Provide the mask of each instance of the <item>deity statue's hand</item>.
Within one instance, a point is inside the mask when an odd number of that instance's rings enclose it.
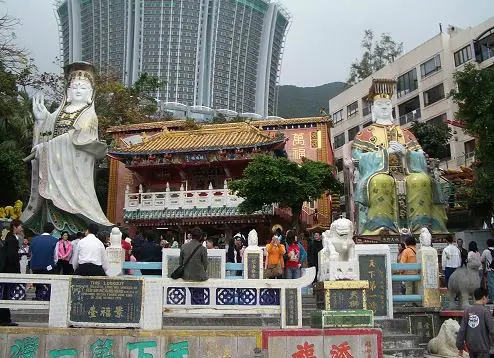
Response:
[[[400,155],[404,155],[406,154],[406,150],[404,146],[396,141],[390,141],[390,145],[388,149],[388,151],[390,154],[394,154],[395,153]]]
[[[44,96],[41,94],[33,97],[33,113],[36,120],[37,121],[43,121],[48,117],[49,113],[49,112],[44,104]]]

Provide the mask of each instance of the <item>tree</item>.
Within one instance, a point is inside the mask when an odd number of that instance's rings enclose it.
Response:
[[[396,43],[388,33],[382,33],[379,41],[374,41],[374,32],[369,29],[365,30],[361,45],[364,50],[361,60],[355,60],[351,65],[349,78],[347,82],[351,85],[356,83],[365,78],[371,75],[388,64],[393,62],[397,57],[403,53],[403,43]]]
[[[342,187],[341,183],[333,175],[334,167],[325,163],[304,159],[301,165],[282,157],[274,157],[266,155],[258,155],[248,165],[244,171],[243,177],[230,183],[229,188],[245,199],[238,208],[243,212],[250,213],[260,210],[267,205],[277,203],[281,206],[292,209],[293,225],[299,228],[299,221],[303,203],[310,200],[315,200],[325,193],[339,193]]]
[[[449,151],[447,150],[449,141],[452,137],[451,128],[445,123],[440,123],[434,124],[427,122],[422,122],[414,121],[410,129],[417,139],[423,150],[426,153],[432,158],[443,159],[449,155]]]
[[[458,71],[453,75],[458,89],[451,92],[452,99],[458,104],[457,119],[464,123],[466,132],[475,138],[476,146],[474,169],[475,175],[472,190],[469,196],[469,207],[475,215],[482,215],[489,226],[493,214],[494,192],[494,150],[494,67],[479,69],[473,64],[467,64],[463,71]]]

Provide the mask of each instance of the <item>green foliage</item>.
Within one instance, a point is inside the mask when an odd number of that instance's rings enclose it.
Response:
[[[310,200],[315,200],[325,193],[338,193],[342,187],[340,183],[333,174],[334,167],[324,163],[305,159],[300,165],[285,158],[277,158],[266,155],[258,155],[244,170],[243,177],[230,183],[229,188],[245,199],[239,207],[242,212],[251,213],[261,209],[266,205],[277,203],[282,207],[291,208],[295,227],[297,226],[303,203]]]
[[[463,71],[454,73],[454,78],[458,89],[451,92],[452,97],[459,107],[456,117],[465,124],[466,131],[476,139],[477,146],[475,156],[476,161],[474,165],[475,175],[472,194],[469,201],[469,206],[475,213],[492,216],[493,212],[494,192],[494,150],[494,66],[478,70],[474,64],[467,64]],[[490,224],[490,219],[486,222]]]
[[[339,94],[349,86],[342,82],[333,82],[324,85],[313,87],[299,87],[291,85],[287,85],[279,86],[277,115],[286,118],[298,118],[318,116],[320,115],[319,108],[328,106],[328,100]]]
[[[421,122],[415,121],[412,125],[410,129],[417,139],[423,150],[426,153],[432,158],[443,159],[449,155],[448,146],[449,141],[452,136],[451,129],[446,123],[438,123],[434,124],[426,122]]]
[[[26,165],[22,162],[24,155],[21,151],[15,148],[5,149],[0,150],[0,166],[1,170],[0,181],[0,186],[3,190],[0,190],[0,206],[12,205],[18,198],[26,204],[29,193],[29,186],[27,169]]]
[[[389,34],[383,32],[379,41],[374,41],[374,34],[372,30],[368,29],[365,30],[361,45],[364,50],[361,60],[356,60],[351,64],[348,84],[354,84],[371,75],[388,64],[393,62],[397,57],[403,53],[403,43],[396,43]]]

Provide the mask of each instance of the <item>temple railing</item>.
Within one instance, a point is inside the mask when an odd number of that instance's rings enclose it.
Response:
[[[200,190],[185,190],[182,184],[179,191],[171,191],[167,182],[165,192],[150,192],[144,193],[141,185],[138,193],[130,193],[128,185],[125,191],[125,210],[129,211],[142,210],[184,209],[205,208],[237,207],[244,199],[231,193],[225,180],[223,189],[214,189],[210,182],[208,189]]]

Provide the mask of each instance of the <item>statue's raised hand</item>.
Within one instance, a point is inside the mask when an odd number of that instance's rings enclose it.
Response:
[[[49,112],[44,104],[44,95],[40,94],[33,97],[33,113],[36,120],[37,121],[44,121],[47,117],[49,114]]]
[[[396,141],[390,141],[388,151],[390,154],[394,153],[402,155],[406,154],[406,150],[404,146],[398,142]]]

